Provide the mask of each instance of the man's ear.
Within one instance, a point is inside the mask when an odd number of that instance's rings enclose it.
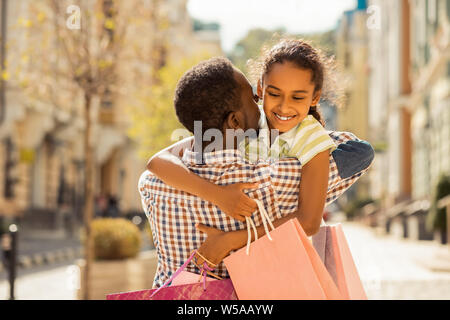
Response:
[[[233,111],[229,113],[224,122],[224,129],[233,129],[235,130],[244,128],[244,125],[242,115],[240,111]]]
[[[321,91],[323,90],[319,90],[315,92],[313,98],[311,105],[314,106],[315,106],[319,103],[321,95]]]
[[[257,83],[257,94],[261,100],[262,98],[263,100],[263,93],[261,79],[259,79]]]

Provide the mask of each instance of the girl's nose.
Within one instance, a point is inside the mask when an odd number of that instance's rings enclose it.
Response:
[[[283,114],[287,114],[289,109],[287,98],[284,97],[280,102],[279,107],[278,105],[279,112]]]

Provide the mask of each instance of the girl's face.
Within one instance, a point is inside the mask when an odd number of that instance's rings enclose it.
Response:
[[[268,123],[270,129],[278,129],[280,133],[287,132],[301,122],[308,114],[310,107],[316,105],[320,99],[320,91],[315,92],[315,86],[312,82],[312,71],[299,68],[291,62],[274,63],[269,73],[263,76],[263,83],[258,82],[258,96],[263,99],[263,107]]]

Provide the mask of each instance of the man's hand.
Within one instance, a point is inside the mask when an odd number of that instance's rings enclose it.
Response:
[[[198,230],[207,234],[207,239],[198,249],[199,254],[206,258],[209,261],[206,261],[210,267],[215,268],[215,265],[217,265],[232,251],[232,247],[226,236],[227,233],[215,228],[209,227],[205,225],[201,224],[197,224],[196,227]],[[201,266],[205,260],[197,256],[197,262],[198,266]],[[209,264],[213,263],[214,265]]]
[[[255,201],[246,195],[243,191],[243,189],[255,189],[258,187],[258,183],[238,183],[229,185],[220,186],[220,194],[217,194],[215,198],[217,199],[215,202],[218,207],[226,214],[242,222],[245,222],[245,217],[250,217],[257,209],[257,205]]]

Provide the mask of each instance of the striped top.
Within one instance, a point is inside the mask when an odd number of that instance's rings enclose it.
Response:
[[[298,159],[302,166],[307,163],[319,153],[324,151],[330,149],[330,153],[336,149],[336,144],[322,125],[312,115],[308,115],[303,121],[288,131],[277,136],[277,137],[271,145],[268,143],[270,135],[266,117],[261,106],[260,109],[261,115],[259,123],[259,130],[258,139],[247,139],[242,142],[241,147],[245,154],[245,158],[254,161],[258,159],[267,159],[267,157],[274,159],[278,159],[286,157],[294,157]]]

